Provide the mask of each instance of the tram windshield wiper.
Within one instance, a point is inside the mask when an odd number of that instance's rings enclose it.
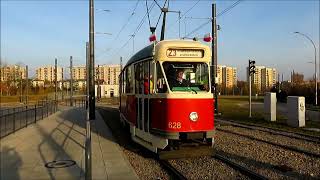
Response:
[[[198,92],[194,89],[189,87],[188,89],[194,92],[195,92],[196,95],[197,93]]]

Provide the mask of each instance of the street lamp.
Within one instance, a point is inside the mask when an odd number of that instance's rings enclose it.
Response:
[[[104,32],[96,32],[93,34],[97,34],[108,35],[112,35],[112,33]]]
[[[314,56],[315,72],[315,104],[317,107],[317,69],[316,54],[316,47],[314,43],[310,37],[309,37],[305,34],[299,32],[295,32],[293,33],[298,34],[308,39],[312,44],[314,48],[314,52],[315,52]]]
[[[95,9],[96,12],[102,11],[107,12],[111,12],[111,10],[105,9]]]

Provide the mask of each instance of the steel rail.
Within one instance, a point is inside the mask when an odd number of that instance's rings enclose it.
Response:
[[[232,126],[237,127],[245,128],[255,130],[259,130],[259,131],[271,133],[277,135],[281,135],[287,137],[303,140],[316,143],[320,143],[320,137],[309,135],[301,133],[293,132],[277,129],[267,127],[241,123],[236,122],[228,120],[215,119],[216,122],[219,122],[227,124]]]
[[[212,156],[215,158],[221,161],[235,169],[239,171],[243,174],[253,179],[262,180],[267,180],[268,178],[249,169],[229,159],[217,153],[216,153]]]
[[[167,161],[165,160],[158,160],[163,167],[173,176],[173,179],[186,180],[187,180],[187,178],[175,168]]]
[[[290,146],[286,145],[284,145],[272,142],[257,138],[247,135],[245,135],[228,130],[224,130],[220,128],[215,128],[219,131],[220,131],[232,134],[239,136],[240,136],[253,140],[258,141],[275,146],[288,150],[294,151],[300,153],[314,157],[320,158],[320,154],[318,154],[295,147]]]

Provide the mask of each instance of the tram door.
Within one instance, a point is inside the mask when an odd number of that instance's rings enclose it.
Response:
[[[137,118],[137,128],[146,132],[149,132],[150,126],[150,98],[153,91],[153,81],[152,77],[153,70],[151,61],[146,61],[139,63],[135,64],[135,89],[137,100],[137,108],[136,106],[137,111],[136,116],[137,114],[136,120]]]

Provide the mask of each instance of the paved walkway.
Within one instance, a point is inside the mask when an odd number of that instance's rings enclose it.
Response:
[[[1,165],[0,180],[31,179],[84,179],[84,153],[85,131],[85,110],[79,108],[61,107],[60,111],[37,123],[21,130],[2,139],[1,140],[1,148],[0,155]],[[108,127],[106,126],[98,112],[96,112],[96,119],[93,123],[92,132],[92,175],[93,179],[138,179],[138,177],[123,153],[119,146],[115,141]],[[45,168],[46,163],[59,160],[74,160],[76,164],[66,168]]]

